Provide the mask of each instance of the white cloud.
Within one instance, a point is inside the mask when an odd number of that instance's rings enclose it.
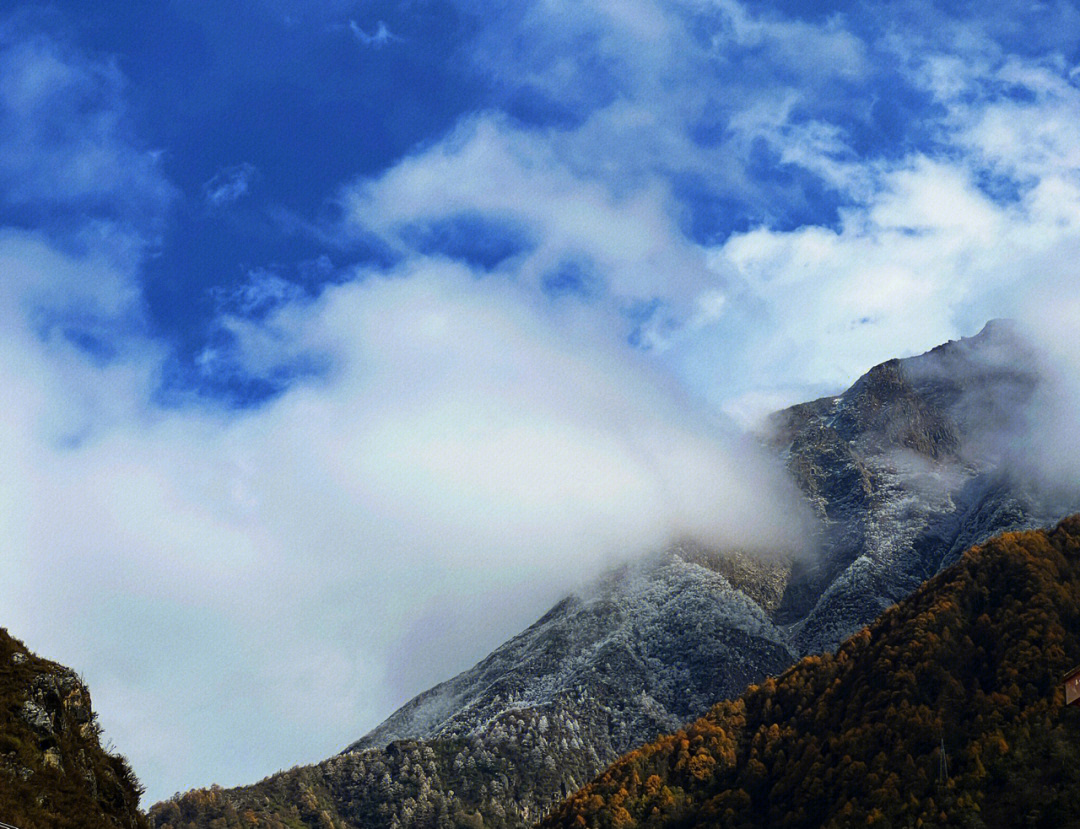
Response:
[[[523,259],[512,264],[518,278],[536,285],[566,257],[585,257],[595,265],[612,294],[620,300],[650,299],[658,294],[690,308],[704,290],[713,298],[719,289],[714,276],[706,269],[704,253],[678,230],[671,198],[660,180],[622,192],[613,192],[606,182],[574,168],[573,161],[560,154],[558,137],[523,129],[498,116],[483,116],[463,122],[446,140],[420,154],[408,157],[380,177],[360,183],[347,194],[352,218],[367,230],[377,231],[407,250],[402,231],[418,222],[432,221],[471,212],[523,225],[537,244]]]
[[[840,15],[832,16],[819,25],[766,13],[755,15],[745,5],[734,0],[715,0],[711,4],[719,13],[720,27],[712,38],[713,47],[720,53],[733,46],[768,50],[770,54],[766,65],[773,69],[780,67],[805,75],[858,77],[871,70],[864,42],[847,29]]]
[[[753,363],[740,367],[739,373],[762,374],[776,381],[806,388],[823,382],[840,389],[875,362],[925,349],[957,335],[961,309],[973,305],[990,280],[1000,278],[998,235],[1010,228],[1010,217],[1002,214],[957,171],[921,157],[881,176],[882,188],[870,204],[846,213],[840,231],[812,226],[785,233],[763,229],[735,235],[714,252],[713,268],[743,285],[744,301],[758,304],[764,325],[754,337],[758,347],[742,351]]]
[[[493,289],[456,265],[419,260],[404,274],[331,288],[315,303],[285,307],[268,325],[279,333],[268,356],[261,326],[238,327],[246,356],[263,366],[293,347],[331,352],[338,370],[329,382],[296,387],[273,405],[226,419],[184,411],[115,423],[73,449],[58,445],[38,426],[40,412],[71,409],[73,392],[63,367],[30,338],[11,346],[5,362],[34,380],[6,416],[3,455],[21,483],[6,499],[4,537],[18,550],[14,572],[4,583],[7,624],[34,632],[33,641],[52,655],[85,667],[110,733],[151,781],[241,782],[273,767],[328,754],[401,701],[382,682],[396,659],[464,667],[611,558],[635,554],[687,533],[717,543],[773,547],[793,542],[793,527],[772,495],[781,491],[766,465],[625,348],[610,345],[595,323],[577,312],[540,311],[526,292],[511,284]],[[522,597],[514,615],[492,620],[452,662],[420,639],[403,656],[399,637],[435,609],[488,592],[497,600],[508,593]],[[135,398],[119,368],[105,372],[83,366],[101,397]],[[217,709],[228,682],[244,684],[245,713]],[[141,732],[139,724],[165,709],[177,733]],[[231,744],[263,746],[243,761],[221,757],[227,733]],[[6,389],[28,385],[5,375]]]
[[[1078,285],[1070,264],[1080,252],[1080,120],[1073,115],[1080,93],[1044,63],[1020,66],[1014,58],[990,76],[961,78],[964,89],[1023,83],[1030,95],[1003,96],[962,94],[949,100],[949,111],[939,126],[941,139],[954,149],[943,158],[914,153],[897,162],[860,164],[859,202],[842,211],[839,228],[807,226],[788,232],[761,228],[734,235],[711,252],[710,267],[729,281],[729,307],[755,308],[753,325],[731,312],[712,330],[685,339],[670,358],[699,386],[716,383],[716,402],[744,415],[763,387],[736,388],[730,403],[731,386],[708,369],[708,356],[722,349],[735,376],[767,378],[772,392],[797,401],[829,388],[839,390],[875,362],[924,350],[946,340],[975,332],[988,318],[1006,316],[1035,321],[1050,308],[1072,314]],[[989,173],[1015,182],[1015,194],[1004,199],[980,185]],[[1059,337],[1058,350],[1076,351],[1076,344]]]
[[[261,268],[250,271],[246,280],[240,284],[226,289],[216,288],[211,290],[220,310],[226,314],[247,318],[260,315],[288,302],[302,301],[306,295],[304,290],[297,284],[283,278],[273,271]]]

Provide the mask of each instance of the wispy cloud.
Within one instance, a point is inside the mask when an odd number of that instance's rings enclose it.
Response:
[[[0,132],[0,200],[21,209],[84,209],[101,218],[132,223],[148,230],[146,218],[158,219],[176,193],[159,171],[159,152],[140,146],[128,127],[122,77],[114,61],[85,57],[59,41],[38,35],[19,36],[10,22],[0,21],[0,120],[5,125]]]
[[[536,242],[521,256],[509,262],[519,279],[538,287],[567,259],[584,257],[599,270],[609,298],[616,306],[661,296],[678,307],[695,305],[698,293],[716,288],[716,277],[707,269],[704,252],[680,233],[669,191],[658,178],[622,194],[576,169],[569,155],[575,148],[571,143],[563,157],[559,143],[498,116],[483,116],[463,122],[444,142],[405,160],[376,179],[363,182],[346,195],[353,219],[368,231],[376,231],[401,248],[408,249],[413,240],[403,231],[419,222],[431,222],[465,213],[521,227]]]
[[[392,33],[385,22],[381,20],[377,22],[374,32],[370,33],[366,31],[354,20],[350,19],[348,25],[350,30],[358,42],[364,47],[381,48],[392,42],[400,41],[402,39]]]
[[[203,192],[206,199],[212,206],[217,207],[236,201],[246,195],[258,172],[254,165],[245,162],[237,165],[224,168],[202,185]]]

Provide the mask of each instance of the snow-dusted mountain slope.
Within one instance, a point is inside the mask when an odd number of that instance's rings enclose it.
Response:
[[[695,548],[684,546],[612,573],[586,593],[563,600],[526,631],[510,640],[473,668],[415,698],[348,750],[384,746],[393,740],[470,735],[483,730],[504,711],[555,707],[574,697],[576,708],[587,707],[589,724],[596,726],[592,742],[602,754],[622,751],[636,743],[640,733],[684,722],[720,695],[733,694],[750,682],[789,664],[794,657],[783,634],[755,601],[731,586],[725,577],[694,561]]]
[[[564,599],[536,623],[471,669],[417,697],[343,754],[316,766],[290,771],[244,789],[192,793],[154,808],[150,817],[157,827],[230,826],[248,811],[270,826],[432,826],[468,824],[474,818],[495,826],[520,826],[540,817],[569,793],[584,785],[599,769],[649,736],[670,730],[706,709],[715,698],[737,694],[749,683],[783,669],[795,659],[780,631],[759,605],[698,559],[702,552],[688,545],[614,571],[584,594]]]

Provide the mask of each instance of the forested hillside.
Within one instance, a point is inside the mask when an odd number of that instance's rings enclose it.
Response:
[[[1065,708],[1061,675],[1080,660],[1080,517],[1071,517],[1054,530],[1005,534],[969,551],[958,564],[933,579],[829,655],[807,657],[779,677],[750,688],[740,698],[719,704],[694,724],[627,755],[553,813],[543,826],[604,827],[663,826],[780,827],[902,826],[1039,827],[1076,826],[1080,820],[1080,708]]]

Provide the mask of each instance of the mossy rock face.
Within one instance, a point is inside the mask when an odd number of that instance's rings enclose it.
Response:
[[[138,808],[141,788],[124,758],[104,751],[99,742],[99,729],[87,688],[74,671],[31,654],[24,645],[0,627],[0,821],[28,829],[142,829],[148,824]]]
[[[1080,707],[1065,707],[1062,674],[1080,662],[1080,517],[1072,517],[1052,531],[1010,532],[968,552],[958,564],[939,575],[831,654],[804,659],[781,676],[751,688],[737,700],[720,704],[695,724],[629,754],[559,808],[543,827],[711,826],[720,827],[967,826],[972,827],[1075,826],[1080,804]]]

